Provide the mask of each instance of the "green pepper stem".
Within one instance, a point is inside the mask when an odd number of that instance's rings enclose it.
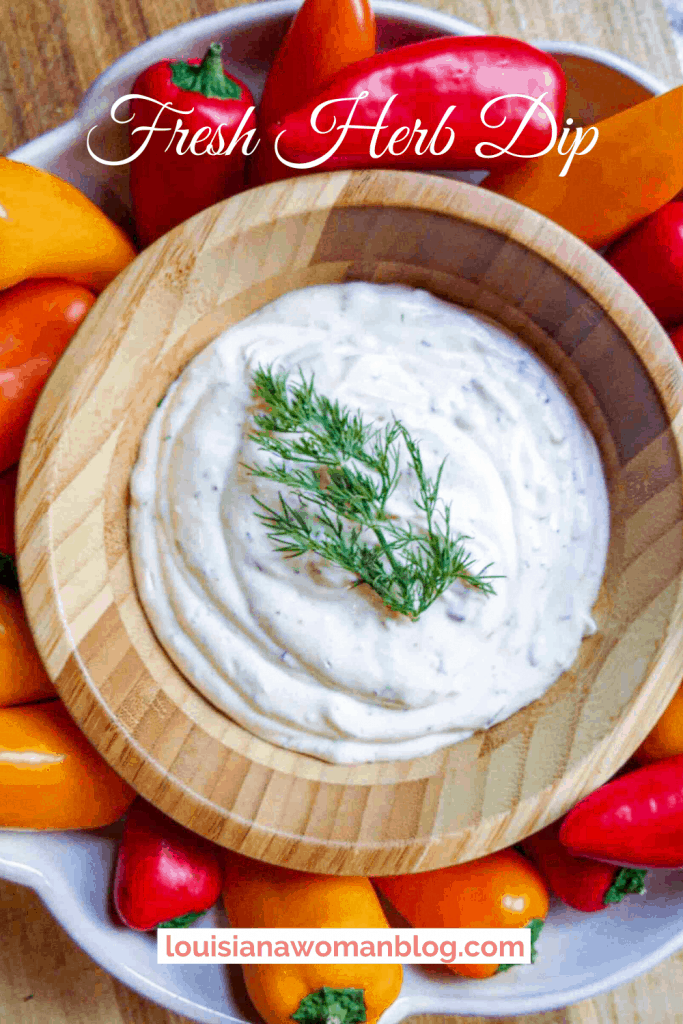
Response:
[[[171,80],[180,90],[197,92],[207,98],[228,99],[240,99],[242,92],[240,85],[225,74],[221,58],[222,44],[218,42],[212,42],[200,64],[194,65],[184,61],[172,61],[171,66]]]
[[[532,918],[525,927],[529,928],[531,934],[530,938],[531,956],[531,962],[534,963],[537,956],[536,942],[544,925],[544,919],[538,918]],[[497,974],[508,970],[516,965],[510,964],[502,964],[498,966]]]
[[[158,924],[156,927],[161,928],[179,928],[188,927],[204,914],[207,911],[200,911],[196,912],[188,912],[175,918]]]
[[[616,870],[614,874],[612,884],[603,897],[603,903],[607,905],[620,902],[626,894],[634,893],[639,894],[644,891],[644,878],[647,873],[646,869],[640,869],[621,867]]]
[[[364,990],[348,988],[342,989],[336,989],[329,987],[324,987],[309,994],[303,998],[292,1018],[300,1024],[362,1024],[366,1019],[366,1012],[364,998]]]

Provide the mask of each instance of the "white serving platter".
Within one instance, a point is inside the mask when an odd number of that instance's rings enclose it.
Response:
[[[416,967],[407,966],[401,996],[383,1016],[381,1024],[395,1024],[412,1014],[503,1016],[551,1010],[590,997],[621,984],[652,967],[683,945],[683,872],[657,871],[648,875],[648,891],[595,914],[581,914],[554,900],[539,942],[539,956],[532,968],[520,967],[484,981],[459,978],[445,972],[442,978]],[[257,1022],[258,1018],[245,996],[239,967],[156,964],[156,934],[134,932],[117,923],[111,910],[110,895],[119,827],[88,832],[39,833],[0,832],[0,877],[33,888],[66,931],[99,965],[133,989],[170,1010],[206,1024]],[[218,906],[196,924],[206,927],[225,927],[228,923]]]
[[[506,1016],[552,1010],[606,991],[649,969],[683,945],[683,872],[651,872],[646,893],[594,915],[582,914],[553,901],[541,938],[539,958],[533,968],[518,968],[482,982],[407,967],[401,996],[383,1017],[382,1024],[395,1024],[409,1015],[430,1013],[490,1016]],[[132,932],[115,922],[110,905],[110,890],[119,826],[90,832],[43,833],[0,831],[0,877],[33,888],[72,938],[103,968],[144,996],[181,1015],[206,1023],[258,1021],[245,995],[239,968],[158,965],[155,935]],[[294,0],[270,0],[247,7],[239,7],[185,24],[147,42],[119,59],[93,83],[72,120],[10,153],[13,158],[51,171],[80,187],[118,223],[129,224],[127,167],[115,168],[96,163],[88,153],[85,139],[91,128],[93,149],[111,161],[126,156],[126,126],[114,124],[108,115],[113,100],[129,91],[139,71],[163,57],[201,57],[209,42],[222,39],[225,67],[247,83],[258,98],[269,63],[286,21],[298,5]],[[622,59],[587,46],[541,41],[536,44],[553,53],[564,66],[570,81],[569,113],[584,124],[665,89],[659,80]],[[477,28],[443,13],[390,0],[376,0],[381,49],[434,36],[482,34]],[[228,925],[218,907],[200,922],[207,927]]]

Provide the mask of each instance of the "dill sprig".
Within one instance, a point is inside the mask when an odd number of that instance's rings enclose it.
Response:
[[[280,491],[278,508],[272,508],[253,496],[261,511],[256,514],[268,528],[268,537],[276,543],[276,550],[289,558],[313,552],[357,576],[356,586],[365,582],[377,593],[385,605],[415,621],[456,579],[486,595],[494,593],[490,580],[497,578],[472,571],[473,559],[463,544],[469,537],[451,532],[451,505],[444,505],[438,495],[445,459],[433,480],[426,475],[418,445],[398,419],[381,429],[365,422],[362,416],[315,392],[313,375],[307,382],[302,371],[297,384],[289,384],[289,375],[259,366],[253,377],[253,395],[267,410],[254,416],[255,431],[249,435],[262,451],[271,453],[281,461],[272,460],[265,466],[245,465],[250,473],[290,488],[298,500],[298,505],[290,504]],[[401,441],[405,445],[420,494],[413,502],[426,518],[426,531],[418,531],[389,514],[386,507],[400,480]]]

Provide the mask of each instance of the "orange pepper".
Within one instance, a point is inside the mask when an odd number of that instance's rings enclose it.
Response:
[[[136,256],[135,250],[125,233],[76,187],[47,172],[8,158],[0,159],[0,289],[6,289],[28,278],[58,277],[78,283],[99,292]]]
[[[95,296],[85,288],[68,282],[48,279],[26,281],[0,294],[0,472],[18,462],[31,415],[43,386],[76,330],[95,301]]]
[[[519,159],[519,166],[509,171],[493,171],[482,186],[546,215],[596,249],[609,244],[641,220],[669,202],[683,187],[683,85],[675,89],[629,108],[600,122],[597,143],[584,155],[575,157],[564,178],[559,176],[568,158],[555,148],[545,156],[529,160]],[[572,143],[572,135],[561,147],[566,154]],[[586,147],[590,139],[585,135],[580,147]]]
[[[0,553],[15,555],[15,540],[14,536],[15,522],[15,508],[17,477],[18,466],[14,466],[0,473]]]
[[[230,851],[225,851],[223,902],[232,927],[281,928],[388,928],[388,923],[368,878],[312,874],[285,868],[251,859]],[[243,968],[245,984],[254,1006],[268,1024],[287,1024],[302,1002],[322,988],[339,990],[363,989],[367,1024],[372,1024],[398,996],[402,981],[401,964],[302,964],[245,964]],[[311,1024],[318,1024],[317,1015],[307,1017]],[[365,1018],[351,1015],[351,1021]],[[324,1012],[319,1020],[324,1024]]]
[[[62,703],[56,701],[0,709],[0,827],[19,829],[78,829],[99,827],[113,823],[127,810],[135,796],[133,789],[109,767],[73,722]]]
[[[640,746],[634,753],[633,757],[639,764],[644,765],[683,753],[683,685],[682,683],[673,698],[660,718]]]
[[[259,124],[270,124],[303,105],[344,68],[375,53],[375,19],[368,0],[304,0],[289,27],[269,73],[259,107]]]
[[[541,875],[528,859],[510,847],[476,860],[428,872],[397,876],[387,876],[373,879],[376,885],[412,926],[427,928],[511,928],[528,926],[532,920],[544,920],[548,911],[548,891]],[[456,973],[475,978],[490,978],[498,971],[500,964],[481,963],[457,964],[446,965]]]
[[[0,585],[0,708],[53,698],[58,695],[44,668],[38,653],[25,616],[20,594]]]

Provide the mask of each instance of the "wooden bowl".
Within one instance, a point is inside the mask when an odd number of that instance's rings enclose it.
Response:
[[[683,372],[667,336],[637,296],[599,256],[553,223],[503,198],[464,183],[404,172],[370,171],[309,176],[249,191],[197,215],[146,250],[104,291],[49,381],[33,418],[19,473],[18,557],[23,596],[41,656],[72,716],[108,762],[154,805],[203,836],[254,857],[310,871],[350,874],[409,873],[474,858],[511,844],[555,818],[614,773],[646,735],[670,699],[683,675],[683,551],[681,471]],[[584,641],[575,663],[542,698],[499,725],[438,753],[409,761],[340,766],[281,749],[252,736],[210,705],[176,669],[156,640],[137,598],[127,544],[128,481],[141,435],[157,402],[188,360],[220,332],[287,290],[353,278],[419,286],[491,316],[529,343],[563,379],[599,444],[611,498],[611,533],[606,572],[594,610],[599,631]]]

